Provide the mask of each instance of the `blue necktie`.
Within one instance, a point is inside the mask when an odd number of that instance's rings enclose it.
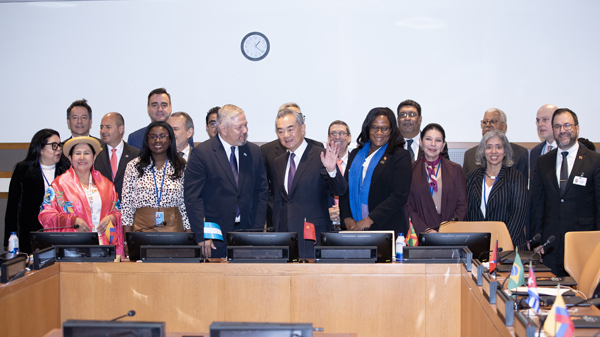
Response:
[[[293,180],[294,177],[296,172],[296,167],[294,159],[295,158],[295,154],[292,152],[290,156],[290,165],[288,175],[288,194],[292,193],[291,192]]]
[[[237,162],[235,154],[235,146],[231,146],[230,165],[232,169],[234,177],[236,183],[236,187],[239,187],[238,182],[238,178],[239,174],[238,173]],[[238,205],[236,213],[236,218],[240,216],[240,212],[239,205]]]

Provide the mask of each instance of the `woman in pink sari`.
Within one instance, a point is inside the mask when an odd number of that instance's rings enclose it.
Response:
[[[98,232],[100,245],[116,245],[116,255],[123,255],[123,234],[117,193],[115,192],[114,185],[99,172],[92,168],[97,155],[102,149],[100,143],[92,137],[75,137],[65,143],[63,149],[71,162],[71,168],[63,174],[56,178],[47,190],[38,219],[44,228],[53,228],[79,225],[74,228],[61,229],[61,231]]]

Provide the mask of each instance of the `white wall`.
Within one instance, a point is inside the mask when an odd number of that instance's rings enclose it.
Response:
[[[599,91],[600,73],[598,65],[600,46],[598,42],[600,1],[431,1],[350,1],[346,0],[260,1],[235,1],[86,1],[11,3],[0,3],[0,97],[3,120],[0,142],[28,142],[36,131],[45,127],[56,128],[66,139],[66,109],[71,102],[83,97],[89,100],[94,112],[93,134],[97,134],[101,116],[110,111],[120,111],[125,117],[127,134],[147,124],[146,99],[148,92],[157,87],[166,87],[172,96],[173,110],[190,112],[197,125],[195,141],[205,141],[204,115],[212,106],[233,103],[244,109],[250,121],[250,141],[268,141],[274,139],[274,116],[279,105],[288,101],[298,102],[307,116],[307,137],[325,139],[328,124],[336,118],[349,122],[356,138],[365,114],[374,106],[387,106],[395,110],[400,101],[411,97],[423,106],[423,123],[438,122],[446,128],[448,141],[478,141],[480,137],[479,121],[487,108],[498,107],[508,114],[508,136],[511,141],[538,141],[534,119],[538,107],[546,103],[572,108],[581,117],[581,136],[600,141],[593,131],[600,119],[592,103]],[[246,60],[239,51],[242,37],[250,31],[261,31],[271,40],[271,53],[258,63]]]

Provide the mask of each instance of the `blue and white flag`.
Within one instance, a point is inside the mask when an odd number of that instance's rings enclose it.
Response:
[[[527,299],[527,303],[532,310],[536,311],[539,315],[540,307],[540,300],[537,289],[537,284],[535,274],[530,262],[528,277],[528,293],[529,297]]]
[[[221,229],[219,225],[213,222],[204,222],[204,238],[207,239],[215,239],[223,241],[223,237]]]

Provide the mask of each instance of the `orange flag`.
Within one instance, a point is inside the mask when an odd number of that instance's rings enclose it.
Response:
[[[315,241],[314,245],[315,244],[316,245],[316,238],[315,227],[313,223],[306,222],[306,220],[305,218],[304,225],[304,239],[307,240],[311,240]]]

